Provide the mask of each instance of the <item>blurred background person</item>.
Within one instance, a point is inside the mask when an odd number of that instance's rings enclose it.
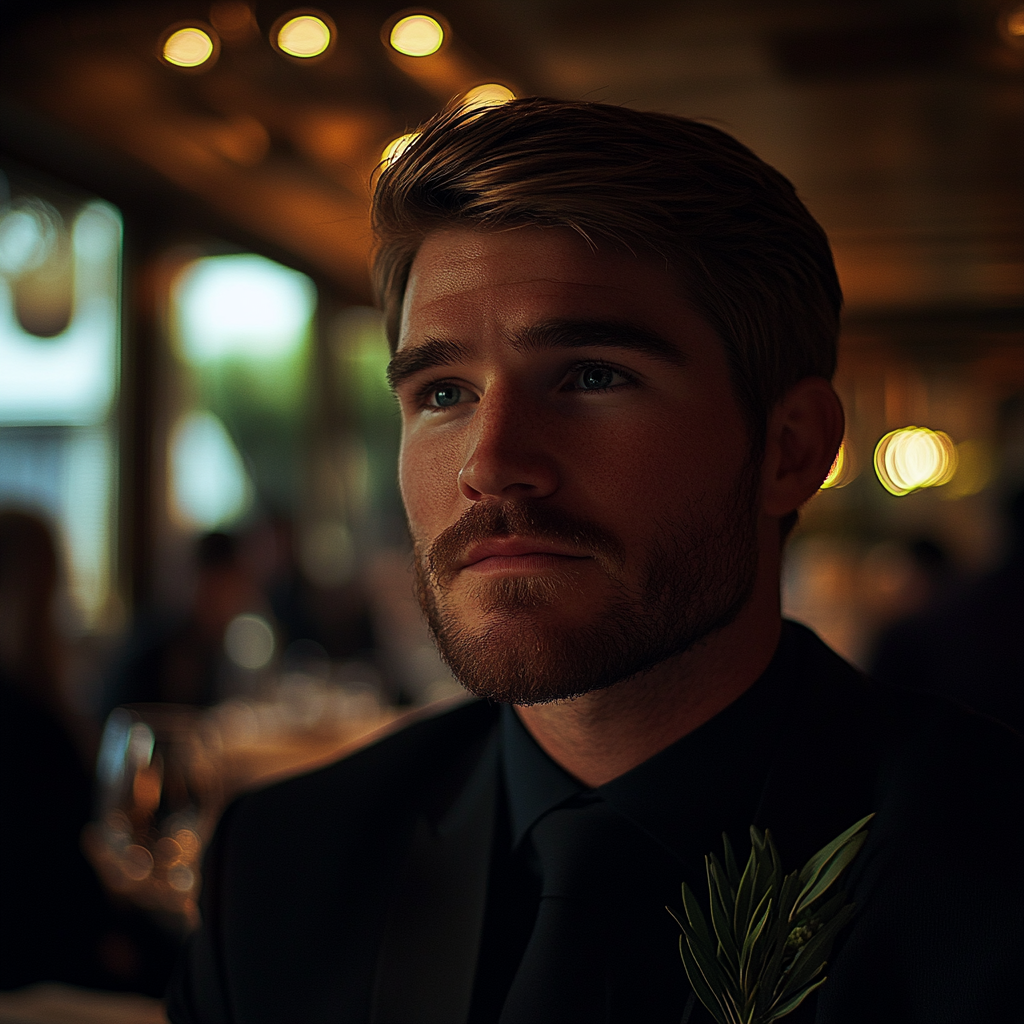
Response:
[[[195,583],[190,604],[183,612],[149,609],[138,615],[111,670],[103,702],[104,714],[121,704],[137,702],[165,702],[207,706],[229,694],[234,667],[225,652],[225,632],[238,615],[261,604],[249,562],[241,556],[236,537],[223,532],[211,532],[199,538],[195,546]]]
[[[996,569],[950,592],[943,591],[920,611],[894,624],[879,637],[870,673],[881,682],[948,696],[981,713],[997,719],[1024,733],[1024,511],[1024,489],[1011,500],[1007,517],[1011,528],[1008,555]]]
[[[300,563],[299,538],[294,518],[277,512],[259,520],[246,531],[241,543],[242,556],[250,566],[280,635],[280,644],[286,655],[289,649],[300,651],[312,643],[334,661],[373,660],[376,643],[364,581],[352,569],[353,556],[347,549],[340,552],[348,564],[340,566],[329,564],[325,573],[323,563],[315,561],[323,555],[314,545],[305,558],[314,572],[306,572]]]
[[[6,826],[17,840],[0,844],[0,943],[0,987],[13,988],[35,981],[56,979],[82,983],[97,975],[97,924],[103,901],[98,882],[79,851],[79,836],[91,813],[91,780],[66,724],[60,691],[61,647],[53,617],[58,584],[58,558],[52,534],[43,520],[24,511],[0,511],[0,779],[0,803]]]
[[[68,726],[70,715],[63,696],[64,645],[54,618],[61,574],[57,548],[51,528],[34,513],[12,509],[0,510],[0,809],[5,825],[5,840],[0,845],[0,989],[11,989],[46,980],[106,989],[130,989],[158,994],[165,983],[176,943],[135,912],[111,903],[81,851],[80,836],[92,813],[91,767],[86,764]]]

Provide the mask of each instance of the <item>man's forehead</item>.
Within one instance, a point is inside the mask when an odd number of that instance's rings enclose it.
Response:
[[[590,312],[643,317],[649,305],[638,296],[636,286],[641,279],[649,288],[660,285],[666,299],[682,299],[676,280],[663,268],[645,259],[604,246],[595,249],[571,229],[530,227],[499,231],[483,231],[458,227],[437,230],[425,239],[412,265],[404,299],[400,345],[409,333],[411,312],[419,327],[463,309],[467,312],[506,298],[513,314],[520,313],[529,320],[531,304],[542,307],[551,302],[563,306],[563,312],[581,315]],[[548,316],[550,309],[538,310]]]

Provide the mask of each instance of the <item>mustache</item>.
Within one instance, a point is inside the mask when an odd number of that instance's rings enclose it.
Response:
[[[624,547],[613,534],[593,522],[566,512],[561,508],[513,499],[499,503],[478,503],[467,509],[457,521],[438,535],[428,548],[425,561],[428,577],[435,586],[446,587],[456,574],[460,560],[471,545],[494,538],[520,536],[567,546],[584,556],[594,557],[607,571],[614,573],[624,560]]]

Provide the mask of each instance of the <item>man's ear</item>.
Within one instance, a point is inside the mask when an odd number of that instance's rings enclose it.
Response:
[[[769,417],[762,476],[761,505],[763,514],[781,517],[798,508],[816,492],[827,475],[843,438],[845,421],[842,405],[830,383],[821,377],[807,377],[795,384],[776,405]]]

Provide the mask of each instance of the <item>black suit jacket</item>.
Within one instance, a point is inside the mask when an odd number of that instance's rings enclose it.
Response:
[[[226,812],[207,858],[203,902],[204,927],[193,939],[168,1001],[173,1024],[192,1022],[455,1022],[467,1019],[487,891],[487,874],[498,791],[497,708],[474,701],[415,723],[332,766],[242,798]],[[828,983],[799,1012],[801,1019],[823,1022],[996,1022],[1024,1020],[1015,986],[1022,961],[1020,737],[998,724],[944,702],[880,688],[859,674],[802,627],[786,625],[800,650],[797,706],[784,731],[755,817],[775,835],[785,869],[792,870],[856,819],[875,811],[868,841],[850,872],[847,886],[859,912],[833,951]]]

